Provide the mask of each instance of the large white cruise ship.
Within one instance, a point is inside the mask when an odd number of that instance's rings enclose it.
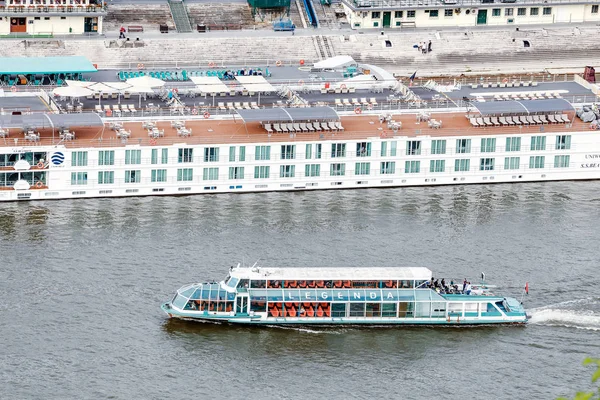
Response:
[[[576,115],[572,100],[584,91],[590,95],[586,100],[596,100],[590,89],[573,82],[542,83],[498,78],[496,83],[439,89],[435,84],[409,88],[375,67],[346,64],[322,68],[292,68],[308,80],[284,84],[248,82],[238,76],[234,85],[226,86],[227,74],[215,77],[225,89],[202,93],[201,85],[161,88],[141,109],[129,101],[106,98],[95,100],[93,94],[78,111],[50,96],[46,100],[55,108],[74,112],[56,113],[6,113],[0,117],[0,201],[215,193],[307,190],[595,179],[600,178],[600,134]],[[202,101],[184,99],[183,91],[197,90]],[[353,78],[333,80],[338,71],[349,73]],[[233,99],[254,100],[253,84],[259,101],[229,102]],[[195,76],[204,79],[202,72],[183,72]],[[157,111],[160,100],[169,105]],[[87,105],[97,112],[85,112]]]

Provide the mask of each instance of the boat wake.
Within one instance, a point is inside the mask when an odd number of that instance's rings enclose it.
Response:
[[[534,324],[548,326],[559,326],[596,331],[600,331],[600,298],[587,298],[568,301],[529,310],[530,318],[529,323]]]

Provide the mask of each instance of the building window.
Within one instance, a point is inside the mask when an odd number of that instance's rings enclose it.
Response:
[[[181,168],[177,170],[177,181],[179,182],[183,182],[192,181],[193,179],[193,168]],[[208,169],[210,168],[205,168],[205,172]]]
[[[44,17],[44,20],[50,20],[50,17]]]
[[[483,171],[487,171],[494,170],[494,163],[495,159],[493,158],[481,158],[480,161],[480,170]]]
[[[445,9],[444,12],[444,16],[447,17],[452,17],[453,15],[453,9]]]
[[[203,180],[218,180],[219,176],[218,171],[220,170],[217,168],[204,168],[203,171]]]
[[[539,15],[539,8],[537,7],[533,7],[531,8],[530,9],[530,16],[535,16]]]
[[[246,146],[240,146],[239,149],[239,161],[244,162],[245,160],[245,156]]]
[[[102,166],[103,165],[114,165],[114,151],[112,150],[110,151],[99,151],[99,158],[98,165]]]
[[[543,15],[552,15],[552,7],[544,7],[543,10]]]
[[[506,157],[505,160],[504,165],[504,169],[507,170],[516,170],[520,168],[520,157]]]
[[[343,163],[335,163],[330,165],[330,175],[333,176],[344,176],[345,174],[345,164]]]
[[[455,162],[455,172],[465,172],[470,170],[470,159],[456,159]]]
[[[282,145],[281,148],[281,159],[295,159],[295,150],[296,146],[294,145]]]
[[[333,143],[332,146],[331,156],[332,158],[341,157],[345,157],[346,155],[346,144],[344,143]]]
[[[520,16],[526,16],[526,8],[522,7],[524,8],[518,8],[517,11],[517,15]]]
[[[388,161],[386,162],[381,162],[380,167],[380,174],[385,175],[395,174],[395,162]]]
[[[71,175],[71,185],[87,185],[87,172],[72,172]]]
[[[322,144],[316,144],[315,147],[315,159],[321,159],[322,153]]]
[[[431,160],[430,163],[430,172],[444,172],[445,170],[445,160]]]
[[[456,142],[456,153],[463,154],[472,152],[471,151],[471,139],[457,139]]]
[[[381,13],[377,11],[378,12],[372,12],[371,18],[373,19],[377,19],[381,18]]]
[[[597,14],[599,10],[599,5],[592,5],[591,12],[593,14]]]
[[[229,151],[229,162],[235,162],[236,158],[236,147],[234,146],[230,146]]]
[[[429,17],[432,18],[437,18],[439,15],[439,10],[429,10]]]
[[[125,164],[128,165],[141,164],[141,150],[126,150],[125,155]]]
[[[505,11],[504,15],[507,16],[513,16],[514,9],[512,8],[506,8]]]
[[[151,181],[152,183],[161,182],[166,182],[167,180],[167,170],[165,169],[153,169],[155,170],[151,170]]]
[[[401,26],[401,21],[397,21],[394,23],[396,24],[394,25],[398,27]]]
[[[126,170],[125,173],[125,183],[139,183],[141,178],[141,171],[139,170]]]
[[[178,163],[187,163],[192,162],[193,158],[193,149],[191,148],[180,148],[182,149],[178,149]]]
[[[255,169],[254,177],[258,179],[261,178],[269,178],[270,174],[270,167],[268,166],[256,166]]]
[[[151,164],[159,164],[159,150],[160,150],[160,164],[167,164],[168,162],[168,148],[163,148],[163,149],[152,149],[151,154]]]
[[[397,142],[395,141],[389,142],[383,141],[385,142],[381,142],[381,156],[386,157],[384,156],[388,156],[395,157],[397,153]],[[388,152],[388,147],[389,149],[389,155]]]
[[[219,160],[219,148],[217,147],[209,147],[204,149],[204,162],[218,162]]]
[[[545,156],[532,156],[530,157],[529,168],[532,169],[537,169],[544,168],[545,160]]]
[[[521,145],[521,137],[507,137],[506,140],[506,149],[504,149],[508,152],[520,151]]]
[[[481,152],[495,152],[496,146],[496,138],[482,138],[481,141]]]
[[[570,149],[571,147],[571,135],[560,135],[556,137],[556,150],[561,150]]]
[[[421,141],[407,141],[407,144],[406,155],[420,155],[421,153]]]
[[[114,171],[99,171],[98,174],[98,184],[114,184]]]
[[[34,20],[39,20],[42,18],[38,17],[34,17]]]
[[[293,165],[281,165],[280,168],[280,177],[283,178],[293,178],[295,175],[295,166]]]
[[[244,167],[229,167],[229,179],[244,179]]]
[[[305,167],[305,176],[308,177],[319,177],[320,175],[320,165],[318,164],[307,164]]]
[[[414,10],[407,10],[407,18],[415,18],[416,16],[416,11]]]
[[[255,160],[270,160],[270,146],[256,146],[255,149]]]
[[[532,151],[536,151],[545,150],[546,146],[546,137],[544,136],[535,136],[531,137],[531,145],[530,150]]]
[[[356,156],[359,157],[366,157],[371,156],[371,143],[369,142],[360,142],[356,144]]]
[[[403,18],[403,11],[395,11],[394,17],[397,18]]]
[[[431,154],[446,154],[446,140],[432,140],[431,150]]]
[[[72,153],[72,161],[71,166],[87,166],[88,162],[88,156],[87,151],[77,151]]]
[[[499,17],[501,14],[501,9],[499,8],[496,8],[492,9],[492,16],[495,17]]]
[[[556,155],[554,161],[554,167],[557,168],[568,168],[570,163],[570,155]]]
[[[370,175],[370,163],[368,162],[363,162],[361,163],[356,163],[355,168],[355,175]]]
[[[312,144],[306,144],[305,151],[305,159],[311,159],[312,157]]]

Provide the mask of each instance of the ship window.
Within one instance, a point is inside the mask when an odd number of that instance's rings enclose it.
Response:
[[[352,283],[352,287],[355,288],[377,288],[379,282],[377,281],[353,281]]]
[[[266,288],[266,281],[264,280],[252,280],[250,283],[250,288]]]
[[[382,309],[381,316],[384,317],[395,317],[397,314],[397,308],[396,310],[397,304],[395,303],[385,303],[383,304],[382,305]]]
[[[365,315],[365,303],[350,303],[350,317],[364,317]]]
[[[256,312],[266,312],[266,301],[251,301],[250,304],[250,310]]]
[[[230,277],[227,283],[228,286],[232,288],[235,288],[239,280],[239,279],[234,277]]]
[[[371,156],[371,143],[369,142],[360,142],[356,144],[356,156],[359,157],[364,157]]]
[[[331,309],[332,317],[345,317],[346,315],[346,303],[332,303],[331,305]]]
[[[249,285],[249,280],[247,279],[241,279],[238,285],[238,288],[243,289],[248,289]]]
[[[411,141],[408,141],[407,144],[406,155],[420,155],[421,153],[421,141],[415,140]]]
[[[381,303],[366,303],[366,316],[369,317],[381,317]]]

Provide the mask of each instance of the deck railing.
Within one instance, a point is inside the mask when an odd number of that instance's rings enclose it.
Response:
[[[342,0],[352,8],[368,11],[369,8],[388,8],[386,9],[399,8],[407,9],[410,8],[457,8],[462,7],[471,8],[499,6],[501,4],[506,7],[513,6],[517,6],[538,5],[548,7],[553,5],[568,4],[599,4],[600,0],[591,0],[587,1],[579,0],[509,0],[494,2],[494,0],[489,1],[479,0]]]

